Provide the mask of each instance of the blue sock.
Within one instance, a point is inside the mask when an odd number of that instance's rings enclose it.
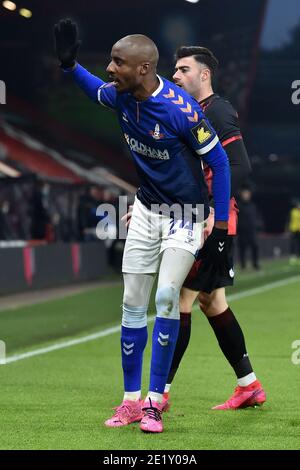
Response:
[[[150,386],[149,391],[160,393],[163,393],[172,361],[178,335],[180,322],[179,320],[157,317],[155,323],[152,340],[152,354],[150,376]]]
[[[121,332],[121,341],[122,363],[124,378],[124,390],[128,392],[141,390],[141,382],[142,368],[143,354],[147,341],[147,327],[137,328],[129,328],[122,325]]]

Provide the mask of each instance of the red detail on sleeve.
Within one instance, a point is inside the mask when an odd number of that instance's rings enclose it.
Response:
[[[204,166],[204,175],[205,179],[208,189],[209,195],[212,195],[212,178],[213,174],[211,168],[208,166]]]
[[[234,197],[233,196],[230,200],[229,211],[228,230],[228,235],[235,235],[237,234],[237,230],[238,214],[239,210],[236,201]]]
[[[229,144],[233,142],[234,141],[238,140],[242,140],[243,139],[242,135],[238,135],[234,136],[225,140],[226,141],[221,142],[222,146],[224,147]]]
[[[238,207],[236,201],[234,197],[233,196],[230,200],[229,210],[228,229],[228,234],[231,235],[237,235],[238,210],[239,212]],[[208,190],[209,195],[212,195],[212,178],[213,174],[211,169],[208,165],[204,166],[204,175]],[[238,139],[233,139],[236,140]]]

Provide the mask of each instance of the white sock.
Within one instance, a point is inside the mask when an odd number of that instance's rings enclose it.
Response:
[[[137,391],[131,392],[124,392],[124,396],[123,401],[125,400],[138,401],[141,397],[141,390]]]
[[[166,384],[164,389],[164,393],[169,393],[171,386],[171,384]]]
[[[152,400],[150,401],[154,401],[161,404],[163,400],[163,394],[158,393],[149,391],[148,393],[145,401],[149,398]]]
[[[258,379],[256,377],[254,373],[254,372],[251,373],[243,377],[238,379],[238,385],[242,387],[245,387],[249,385]]]

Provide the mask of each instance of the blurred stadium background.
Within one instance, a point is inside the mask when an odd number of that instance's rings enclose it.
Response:
[[[289,211],[300,202],[299,94],[295,88],[300,86],[300,9],[298,0],[254,0],[250,2],[234,0],[113,0],[109,2],[68,0],[0,2],[0,295],[0,335],[3,361],[6,346],[7,364],[0,367],[4,408],[4,431],[0,443],[2,449],[39,448],[152,449],[299,448],[300,409],[295,402],[295,374],[300,371],[291,361],[292,343],[299,335],[299,259],[290,258]],[[80,62],[90,70],[104,78],[112,44],[129,33],[142,33],[150,36],[158,45],[160,52],[159,72],[168,78],[172,76],[174,50],[181,45],[202,45],[211,48],[221,63],[214,90],[229,99],[239,112],[244,137],[253,168],[247,187],[251,189],[257,213],[257,227],[261,269],[252,273],[251,268],[238,272],[236,287],[229,290],[248,339],[251,357],[271,398],[264,409],[224,416],[211,415],[208,408],[226,396],[217,392],[223,390],[230,393],[233,379],[201,317],[195,315],[192,345],[174,386],[174,399],[179,407],[169,419],[171,434],[165,433],[159,444],[127,429],[123,432],[102,429],[102,423],[122,389],[117,330],[122,293],[120,269],[123,240],[103,241],[97,239],[95,228],[99,220],[95,212],[99,204],[109,202],[118,207],[118,197],[125,194],[131,201],[137,182],[135,171],[123,141],[114,115],[94,105],[61,73],[53,52],[52,24],[65,17],[71,17],[79,24],[81,37]],[[190,364],[188,357],[197,357],[199,372],[195,385],[188,389]],[[202,420],[191,423],[188,417],[196,403]],[[182,401],[190,393],[191,402]]]

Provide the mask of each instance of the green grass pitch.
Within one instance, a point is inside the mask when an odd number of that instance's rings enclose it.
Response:
[[[267,393],[267,402],[260,408],[235,411],[212,411],[211,406],[225,401],[233,391],[236,383],[233,372],[222,355],[207,321],[198,310],[193,311],[192,334],[190,344],[172,388],[172,408],[164,417],[164,433],[157,435],[142,434],[136,423],[120,429],[106,429],[102,422],[110,416],[112,406],[118,405],[122,398],[122,377],[119,346],[119,334],[115,333],[92,341],[28,358],[0,366],[1,386],[1,449],[78,449],[127,450],[266,449],[300,449],[300,422],[299,389],[300,366],[291,362],[293,340],[300,340],[299,315],[300,293],[300,280],[287,280],[300,273],[300,267],[290,268],[284,261],[265,264],[262,273],[247,273],[240,275],[236,287],[227,290],[229,295],[271,283],[286,278],[287,285],[233,300],[230,304],[244,330],[249,354],[256,373]],[[105,329],[119,323],[122,285],[108,287],[91,290],[62,299],[14,310],[0,311],[0,338],[6,342],[8,356],[49,346]],[[143,392],[148,390],[152,323],[149,323],[149,339],[144,361]]]

